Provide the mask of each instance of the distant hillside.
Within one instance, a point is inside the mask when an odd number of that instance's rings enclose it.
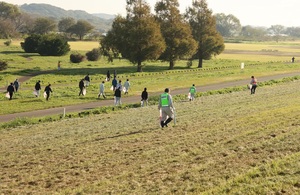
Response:
[[[90,14],[84,11],[80,10],[65,10],[61,8],[47,4],[39,4],[34,3],[30,4],[24,4],[20,6],[20,10],[29,14],[41,17],[47,17],[52,18],[58,21],[62,18],[71,17],[75,19],[75,20],[79,20],[80,19],[85,20],[92,24],[92,25],[96,27],[94,28],[101,32],[107,32],[111,27],[113,20],[115,16],[113,15],[99,13],[97,14]]]

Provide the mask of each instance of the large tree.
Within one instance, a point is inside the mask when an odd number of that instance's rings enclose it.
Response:
[[[37,34],[44,35],[50,32],[52,32],[56,31],[57,24],[56,23],[53,19],[47,18],[38,18],[34,21],[34,25],[31,33],[33,34]]]
[[[137,65],[137,72],[142,72],[142,62],[148,60],[155,60],[159,58],[159,57],[165,49],[165,43],[163,38],[161,34],[159,23],[155,19],[152,13],[151,15],[150,6],[143,0],[128,0],[126,8],[127,14],[125,18],[120,16],[116,17],[113,23],[112,28],[107,34],[107,36],[102,40],[101,44],[103,48],[107,51],[109,49],[115,52],[120,52],[122,56],[127,59],[132,63]]]
[[[63,19],[59,20],[58,24],[58,28],[59,32],[66,33],[67,33],[68,29],[74,25],[76,24],[76,23],[75,19],[70,17],[65,17],[67,18],[61,18]]]
[[[0,2],[0,38],[7,38],[11,37],[15,35],[17,31],[16,30],[16,25],[15,21],[21,14],[18,7],[14,5],[6,3],[7,2]]]
[[[233,37],[239,35],[239,34],[241,31],[241,25],[239,19],[235,17],[235,16],[231,14],[227,15],[223,13],[217,13],[219,14],[215,14],[216,22],[216,27],[217,29],[223,37]]]
[[[161,60],[169,61],[169,69],[174,69],[175,61],[181,58],[186,57],[191,57],[195,52],[197,48],[197,44],[192,35],[191,29],[188,23],[185,22],[179,10],[179,5],[177,0],[162,0],[156,3],[155,8],[157,18],[161,25],[161,31],[165,41],[166,45],[166,49],[160,57]]]
[[[194,0],[191,7],[188,8],[185,15],[192,29],[192,33],[194,38],[198,43],[198,49],[196,55],[199,61],[198,64],[198,68],[202,68],[203,60],[211,59],[212,55],[217,55],[221,53],[225,48],[224,41],[221,35],[216,29],[216,22],[215,18],[212,14],[212,11],[208,8],[206,0]]]
[[[94,26],[93,26],[88,22],[84,20],[78,20],[77,23],[69,27],[67,30],[68,33],[74,34],[78,36],[81,41],[82,39],[87,33],[91,32],[94,28]]]

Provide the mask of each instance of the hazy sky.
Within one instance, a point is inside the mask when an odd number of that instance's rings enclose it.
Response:
[[[300,26],[300,14],[299,10],[300,6],[300,0],[207,0],[208,6],[214,13],[219,13],[232,14],[238,18],[243,26],[247,25],[262,26],[271,27],[269,26],[279,24],[287,27],[296,26]],[[124,16],[126,13],[126,0],[4,0],[5,2],[17,5],[36,3],[43,3],[48,4],[62,8],[66,10],[83,10],[89,13],[95,13],[120,14]],[[192,0],[178,0],[182,14],[192,3]],[[146,0],[150,5],[153,8],[157,0]]]

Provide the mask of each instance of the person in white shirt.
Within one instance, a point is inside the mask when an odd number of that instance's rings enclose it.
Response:
[[[103,80],[102,83],[100,85],[100,91],[98,95],[98,97],[99,99],[101,95],[105,98],[106,98],[104,90],[105,90],[104,82],[105,83]]]
[[[124,94],[128,94],[128,92],[130,85],[129,79],[127,79],[124,84],[125,92]]]

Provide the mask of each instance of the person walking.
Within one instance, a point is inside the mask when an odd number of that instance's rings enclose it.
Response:
[[[114,79],[112,81],[113,91],[115,91],[118,83],[116,77],[114,77]]]
[[[144,107],[145,105],[148,106],[148,95],[147,88],[144,88],[144,90],[141,95],[141,103],[142,101],[141,106]]]
[[[107,74],[106,78],[106,81],[110,81],[110,71],[108,69],[106,76]]]
[[[85,83],[85,86],[89,86],[90,82],[90,76],[91,75],[87,74],[84,79]]]
[[[251,89],[251,94],[255,94],[255,93],[257,86],[257,79],[253,76],[251,76],[251,80],[250,83],[251,87],[250,91]]]
[[[123,94],[128,94],[128,91],[130,87],[130,84],[129,79],[127,79],[124,84],[125,93]]]
[[[119,82],[117,84],[116,88],[119,88],[122,93],[123,86],[122,85],[122,81],[120,79]]]
[[[292,57],[292,63],[294,63],[295,59],[295,57]]]
[[[7,91],[9,94],[9,100],[12,100],[13,94],[15,91],[15,89],[13,83],[9,83],[11,84],[7,87]]]
[[[18,79],[16,79],[13,84],[15,88],[15,90],[17,93],[20,85]]]
[[[190,94],[189,100],[192,101],[196,98],[195,97],[196,89],[194,83],[190,88],[189,91],[189,96]]]
[[[80,93],[79,91],[79,96],[82,95],[84,96],[86,94],[83,93],[84,87],[85,89],[84,79],[81,79],[79,83]]]
[[[168,127],[167,125],[173,120],[175,115],[174,114],[175,107],[173,105],[172,96],[169,94],[170,92],[169,88],[166,88],[163,94],[160,95],[159,100],[158,108],[161,112],[160,124],[162,128],[164,127]]]
[[[115,106],[119,106],[118,105],[120,106],[122,104],[121,101],[121,89],[117,87],[114,94],[115,98]]]
[[[104,82],[105,83],[103,80],[102,83],[100,85],[100,91],[98,95],[98,97],[99,99],[101,95],[105,98],[106,98],[104,90],[105,90]]]
[[[57,67],[59,71],[61,68],[61,61],[58,61]]]
[[[41,88],[40,81],[39,79],[35,85],[35,96],[38,97],[39,97]]]
[[[48,102],[50,95],[50,91],[52,94],[51,84],[48,84],[48,86],[46,86],[44,91],[46,94],[46,99]]]

